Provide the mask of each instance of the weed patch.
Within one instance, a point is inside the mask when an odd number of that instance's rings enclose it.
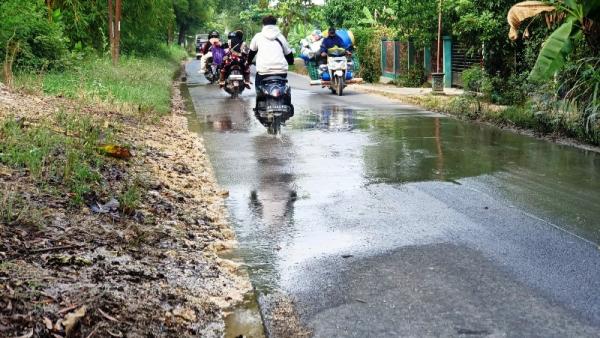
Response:
[[[76,66],[64,71],[52,71],[44,74],[26,73],[19,74],[14,78],[15,87],[31,92],[39,92],[81,100],[85,103],[95,103],[99,102],[108,103],[116,106],[121,110],[127,110],[131,112],[153,113],[160,116],[170,112],[170,84],[174,73],[180,65],[177,58],[183,56],[178,53],[173,52],[173,58],[143,58],[124,56],[117,66],[113,66],[108,58],[89,57]]]
[[[65,186],[73,204],[81,206],[85,194],[91,191],[93,187],[99,183],[101,178],[98,168],[102,165],[103,159],[97,152],[96,146],[100,137],[99,126],[93,123],[89,118],[58,114],[57,118],[59,129],[54,128],[50,121],[43,121],[34,125],[26,125],[21,121],[11,118],[4,121],[0,126],[0,161],[6,165],[14,168],[26,170],[39,186]]]
[[[16,192],[9,189],[2,189],[0,192],[0,224],[13,225],[24,225],[36,227],[38,229],[44,226],[43,216],[40,210],[39,210],[29,201],[24,198],[22,194]]]
[[[142,192],[142,188],[138,180],[134,179],[133,181],[128,183],[125,187],[121,193],[118,198],[121,210],[125,214],[132,215],[139,206],[141,202]]]

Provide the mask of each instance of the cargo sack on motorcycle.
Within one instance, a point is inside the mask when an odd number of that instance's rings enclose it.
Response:
[[[225,52],[223,48],[212,48],[212,52],[213,62],[215,64],[220,65],[224,62],[223,61],[225,55]]]

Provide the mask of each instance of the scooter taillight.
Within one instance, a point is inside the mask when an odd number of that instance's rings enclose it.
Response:
[[[270,96],[274,97],[278,97],[282,95],[282,93],[280,89],[278,88],[273,88],[270,93]]]

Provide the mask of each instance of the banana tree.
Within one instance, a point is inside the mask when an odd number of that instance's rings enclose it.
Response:
[[[516,4],[509,13],[508,19],[511,26],[511,39],[516,39],[515,31],[523,20],[546,12],[548,25],[560,24],[546,40],[543,45],[536,62],[529,76],[530,81],[543,81],[552,78],[556,72],[561,69],[569,55],[573,50],[573,42],[584,35],[591,49],[598,49],[597,43],[600,24],[594,21],[598,16],[600,9],[600,0],[553,0],[551,1],[527,1]]]

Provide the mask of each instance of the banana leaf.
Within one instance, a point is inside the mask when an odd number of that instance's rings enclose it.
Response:
[[[571,34],[573,30],[574,24],[572,20],[568,20],[552,33],[544,43],[537,60],[529,76],[529,80],[537,82],[550,79],[564,64],[566,57],[572,49]]]

